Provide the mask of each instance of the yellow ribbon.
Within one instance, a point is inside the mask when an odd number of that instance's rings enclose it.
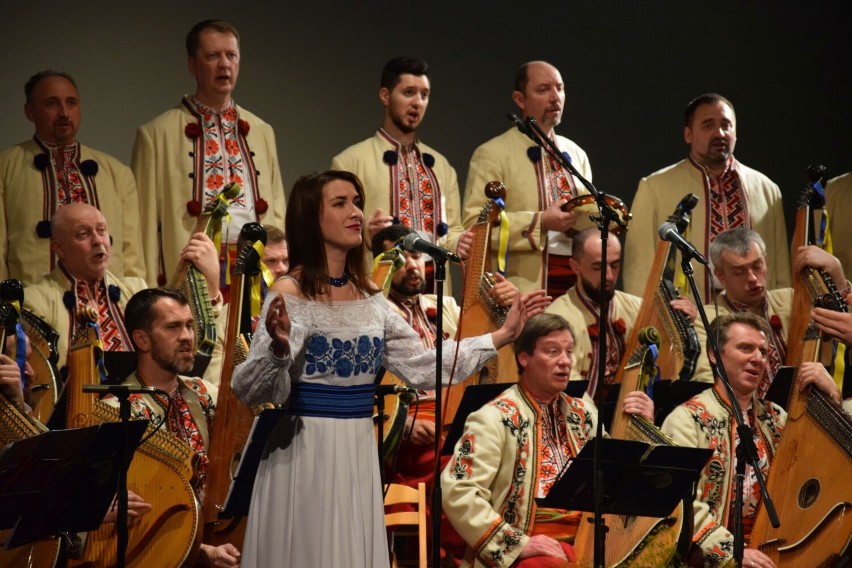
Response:
[[[500,211],[498,257],[497,259],[498,271],[501,275],[505,275],[508,255],[509,251],[509,221],[505,211],[505,202],[500,198],[493,200],[500,206]]]
[[[676,289],[682,296],[687,297],[691,296],[687,283],[686,275],[684,273],[682,268],[679,264],[675,272],[675,282],[673,283]],[[690,227],[688,226],[684,229],[683,235],[684,239],[689,240],[690,238]],[[709,266],[705,269],[709,271]]]
[[[223,222],[230,224],[230,217],[228,210],[229,200],[239,195],[241,188],[239,184],[234,183],[228,186],[222,191],[218,193],[208,206],[208,211],[214,211],[220,207],[223,209],[224,213],[215,224],[211,227],[210,219],[208,219],[208,226],[205,232],[211,239],[217,251],[221,251],[221,244],[222,226]],[[225,284],[230,286],[230,252],[226,246],[225,251]],[[210,230],[212,227],[212,234]]]
[[[837,342],[834,357],[834,370],[833,377],[841,392],[843,392],[843,380],[845,369],[845,361],[846,345],[841,342]],[[825,230],[823,242],[823,247],[826,252],[833,255],[833,244],[830,231],[830,218],[824,206],[821,213],[825,222]],[[834,283],[842,287],[845,283]]]
[[[262,303],[261,292],[261,276],[268,287],[274,282],[274,277],[270,270],[261,260],[260,263],[260,274],[249,277],[249,285],[251,289],[251,313],[252,319],[260,315]],[[262,260],[265,249],[264,244],[260,241],[256,241],[251,245],[257,253],[259,258]]]

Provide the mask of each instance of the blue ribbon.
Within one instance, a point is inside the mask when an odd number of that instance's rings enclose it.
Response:
[[[22,389],[26,390],[26,373],[25,375],[27,357],[26,350],[26,336],[20,323],[18,322],[15,327],[16,331],[16,362],[20,372]]]
[[[654,383],[660,380],[660,370],[656,363],[659,352],[658,348],[656,344],[652,344],[648,346],[648,352],[651,356],[651,361],[648,362],[646,369],[653,369],[653,374],[648,380],[646,387],[646,394],[653,399],[653,389]]]
[[[94,354],[95,360],[99,373],[101,384],[108,384],[107,375],[104,363],[104,357],[103,355],[104,351],[100,336],[99,326],[95,322],[90,322],[89,325],[93,328],[96,338],[94,345]]]

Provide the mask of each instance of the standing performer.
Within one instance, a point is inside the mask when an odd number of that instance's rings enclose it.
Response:
[[[382,70],[379,98],[384,108],[383,124],[373,136],[344,150],[332,160],[331,169],[349,171],[357,175],[364,187],[366,200],[363,211],[370,216],[366,228],[367,237],[370,241],[378,231],[392,223],[394,219],[415,230],[430,241],[454,251],[462,233],[460,195],[456,172],[443,155],[421,142],[417,136],[417,130],[425,117],[431,94],[430,67],[424,60],[408,57],[397,57],[387,62]],[[464,259],[467,255],[467,249],[463,247],[459,253]]]
[[[717,93],[708,93],[695,98],[686,108],[683,136],[690,149],[687,158],[652,174],[640,181],[631,209],[641,213],[632,222],[625,248],[624,290],[629,293],[641,295],[652,259],[646,252],[655,248],[658,237],[658,229],[686,192],[700,196],[701,202],[692,212],[689,239],[706,258],[708,247],[718,234],[726,229],[741,226],[758,231],[767,243],[768,260],[777,268],[769,277],[768,284],[771,289],[790,286],[790,254],[780,189],[767,176],[742,164],[733,155],[737,139],[735,111],[731,102]],[[699,264],[695,269],[696,284],[706,299],[713,281],[712,273]]]
[[[501,181],[508,189],[506,213],[509,221],[509,258],[506,275],[522,292],[544,287],[553,298],[563,293],[576,281],[568,263],[571,241],[567,233],[576,223],[576,213],[563,211],[562,207],[569,199],[587,191],[576,178],[513,126],[504,133],[488,141],[476,149],[471,159],[465,190],[463,226],[471,226],[488,200],[482,191],[490,181]],[[555,133],[554,129],[561,121],[565,99],[564,84],[559,70],[543,60],[523,64],[517,72],[512,99],[525,118],[533,117],[583,176],[591,182],[592,174],[587,155],[576,143]]]
[[[132,168],[139,191],[149,285],[162,285],[169,281],[180,260],[181,247],[195,227],[197,218],[205,207],[231,182],[237,182],[243,190],[229,202],[230,225],[223,228],[223,241],[235,245],[243,223],[255,221],[281,226],[284,219],[285,200],[273,130],[266,122],[235,103],[231,95],[236,85],[240,68],[239,34],[231,24],[221,20],[206,20],[196,24],[187,35],[186,42],[189,70],[196,82],[196,93],[184,96],[180,103],[139,128],[133,150]]]
[[[35,133],[32,139],[0,151],[0,250],[0,278],[14,278],[26,285],[35,283],[57,266],[57,260],[49,244],[51,220],[61,207],[73,203],[87,203],[100,210],[112,227],[115,250],[120,252],[114,260],[111,270],[118,276],[145,277],[146,269],[142,246],[137,189],[130,169],[114,157],[79,143],[77,133],[81,125],[82,109],[81,98],[74,79],[68,74],[60,71],[46,70],[34,74],[25,85],[26,102],[24,108],[27,118],[35,125]]]
[[[383,296],[372,286],[364,270],[363,213],[364,194],[357,177],[348,172],[331,171],[303,176],[295,184],[287,207],[286,234],[300,236],[290,240],[292,271],[272,286],[248,358],[234,370],[233,389],[245,404],[273,403],[286,405],[290,412],[277,424],[267,443],[254,488],[244,547],[243,566],[348,566],[353,568],[385,566],[389,563],[372,414],[375,376],[381,365],[418,388],[434,388],[435,352],[425,350],[417,333],[391,309]],[[456,374],[467,376],[497,354],[496,349],[512,341],[528,315],[541,312],[547,300],[541,291],[517,297],[503,327],[492,334],[463,340]],[[443,378],[449,379],[452,364],[453,342],[446,342]]]

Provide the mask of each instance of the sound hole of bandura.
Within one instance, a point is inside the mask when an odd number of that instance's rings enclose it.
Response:
[[[811,478],[802,485],[798,495],[798,503],[801,508],[804,509],[808,508],[814,504],[821,490],[819,481],[815,478]]]

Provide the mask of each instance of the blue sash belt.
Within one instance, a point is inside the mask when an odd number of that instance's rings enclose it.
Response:
[[[320,417],[346,419],[372,417],[373,411],[375,386],[371,383],[345,387],[322,384],[298,383],[293,385],[290,401],[290,413],[299,416]]]

